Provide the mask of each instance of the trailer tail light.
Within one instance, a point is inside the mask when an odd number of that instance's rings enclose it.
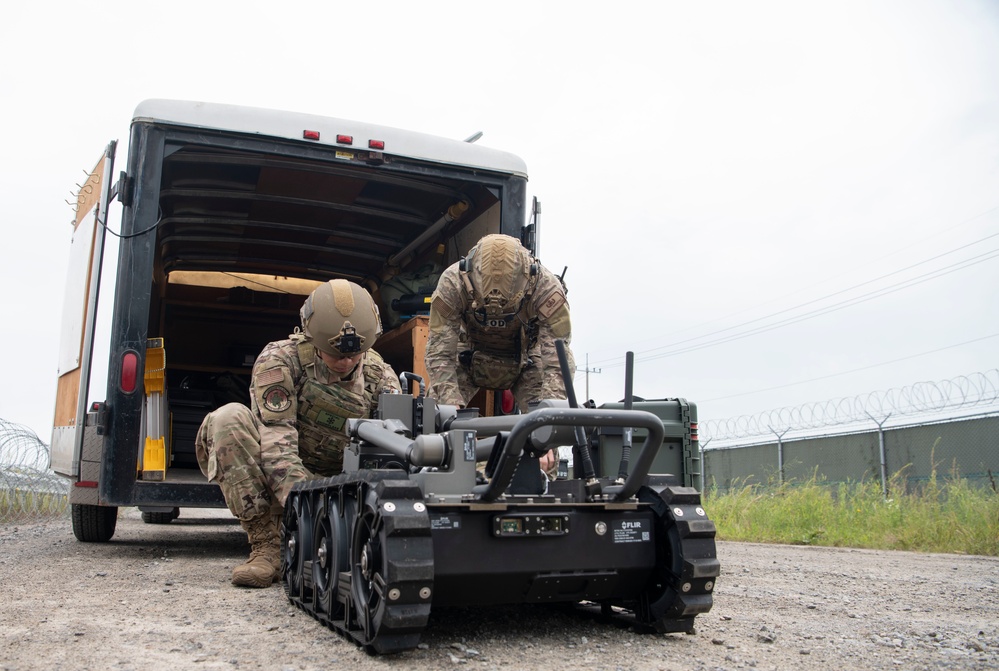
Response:
[[[694,422],[690,422],[691,440],[696,442],[698,439],[698,424]]]
[[[351,145],[353,144],[353,137],[349,135],[343,134],[338,134],[336,137],[336,142],[340,144]]]
[[[368,149],[378,150],[380,151],[385,149],[385,142],[381,140],[368,140]]]
[[[125,352],[122,357],[120,387],[121,391],[125,393],[131,393],[135,391],[137,386],[139,363],[138,353],[130,350]]]
[[[503,390],[501,394],[501,409],[504,415],[512,414],[515,407],[514,397],[511,390]]]
[[[303,130],[303,139],[318,141],[320,138],[320,132],[315,130]]]

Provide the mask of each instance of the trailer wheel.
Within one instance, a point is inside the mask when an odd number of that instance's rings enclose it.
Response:
[[[174,508],[168,512],[141,512],[141,518],[144,523],[151,524],[167,524],[178,517],[180,513],[179,508]]]
[[[71,504],[71,515],[74,534],[79,542],[108,542],[115,532],[118,512],[118,508],[113,506],[103,506],[80,504]]]

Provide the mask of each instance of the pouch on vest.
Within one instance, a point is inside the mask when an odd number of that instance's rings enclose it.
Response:
[[[519,377],[522,369],[520,364],[510,359],[503,359],[481,351],[473,351],[469,357],[466,351],[459,357],[461,362],[467,369],[473,384],[479,387],[489,389],[509,389]]]

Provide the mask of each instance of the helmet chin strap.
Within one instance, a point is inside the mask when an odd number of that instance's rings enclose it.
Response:
[[[465,289],[472,300],[471,308],[474,312],[478,307],[476,299],[476,294],[469,272],[470,265],[477,248],[473,246],[466,258],[462,258],[459,264],[459,274]]]

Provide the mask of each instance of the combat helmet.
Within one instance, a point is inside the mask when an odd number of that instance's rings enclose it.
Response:
[[[382,331],[377,305],[367,291],[355,283],[342,279],[334,279],[326,282],[315,289],[307,298],[300,311],[302,329],[307,340],[320,350],[333,356],[351,356],[370,349]]]
[[[459,268],[466,281],[466,285],[471,287],[473,313],[482,318],[511,317],[519,312],[524,301],[530,294],[537,280],[538,268],[537,263],[530,253],[516,238],[501,234],[490,234],[480,240],[460,263]]]

